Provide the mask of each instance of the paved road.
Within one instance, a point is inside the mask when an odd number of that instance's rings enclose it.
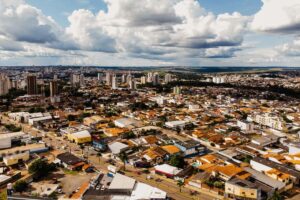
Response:
[[[62,137],[56,137],[56,136],[37,129],[27,124],[21,124],[16,122],[1,114],[3,123],[10,123],[14,124],[18,126],[22,126],[22,130],[26,133],[28,133],[34,136],[42,136],[43,140],[46,144],[53,147],[54,149],[64,151],[69,151],[77,156],[81,156],[83,151],[83,155],[87,156],[89,162],[95,166],[99,170],[103,172],[108,172],[107,169],[108,163],[106,163],[107,159],[102,156],[102,157],[97,156],[97,152],[91,148],[87,147],[82,151],[76,143],[72,143]],[[165,179],[160,176],[156,175],[151,175],[155,178],[151,180],[147,180],[147,175],[143,174],[139,175],[136,173],[136,169],[128,165],[125,167],[129,170],[124,171],[126,175],[132,177],[138,181],[151,185],[167,192],[170,197],[177,200],[208,200],[217,199],[215,195],[205,191],[199,190],[194,189],[190,189],[190,187],[182,187],[181,192],[180,192],[176,182],[170,179]],[[189,192],[193,190],[199,193],[197,196],[191,196]],[[155,181],[156,177],[162,179],[162,182]],[[121,166],[123,165],[120,161],[117,165]],[[48,136],[44,138],[43,136]]]

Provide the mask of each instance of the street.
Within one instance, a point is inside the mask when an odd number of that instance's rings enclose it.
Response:
[[[24,132],[36,137],[36,136],[41,137],[44,142],[55,150],[61,151],[62,153],[68,151],[79,157],[85,156],[86,160],[93,165],[96,169],[105,173],[108,172],[107,168],[110,164],[105,161],[109,160],[103,156],[99,157],[96,152],[93,148],[89,146],[85,146],[83,150],[77,144],[69,142],[68,140],[62,137],[58,137],[53,134],[42,131],[30,126],[31,125],[18,123],[1,114],[1,118],[3,123],[9,123],[14,124],[21,127]],[[138,181],[145,183],[158,188],[167,192],[168,196],[174,199],[181,200],[187,200],[191,199],[198,200],[205,200],[218,199],[218,196],[211,193],[194,188],[191,189],[191,186],[182,187],[181,192],[180,191],[176,181],[169,179],[163,177],[158,175],[150,175],[154,178],[150,179],[147,179],[147,174],[137,174],[137,169],[130,165],[126,165],[126,171],[124,171],[125,175],[132,177]],[[191,196],[191,191],[197,191],[199,194]],[[117,164],[119,166],[123,166],[122,162],[118,161]],[[162,180],[160,183],[154,180],[158,178]]]

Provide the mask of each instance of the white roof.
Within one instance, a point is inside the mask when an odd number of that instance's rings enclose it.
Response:
[[[114,142],[109,144],[108,145],[109,149],[111,150],[113,154],[118,154],[124,149],[128,148],[128,145],[124,144],[120,142]]]
[[[132,192],[130,200],[151,199],[166,199],[167,193],[157,188],[151,186],[144,183],[138,182],[135,187],[134,191]]]
[[[171,122],[166,122],[166,125],[169,126],[178,126],[183,125],[187,123],[187,121],[169,121]]]
[[[181,170],[181,169],[176,168],[178,167],[174,167],[170,165],[166,164],[161,164],[163,165],[158,165],[154,167],[155,169],[156,170],[167,174],[174,175],[178,174]]]
[[[10,179],[11,177],[4,175],[0,175],[0,183],[4,182]]]
[[[78,138],[82,138],[91,137],[90,133],[88,132],[90,131],[84,130],[82,131],[76,132],[71,135]]]
[[[12,133],[0,134],[0,139],[9,138],[15,138],[20,137],[26,135],[24,132],[14,132]]]
[[[121,124],[124,126],[128,126],[135,123],[136,122],[132,119],[128,118],[121,118],[116,120],[113,122]]]
[[[117,173],[114,177],[108,189],[113,190],[133,190],[135,185],[135,179],[125,176],[121,174]]]
[[[33,122],[46,120],[51,119],[52,119],[52,116],[41,116],[43,117],[31,118],[30,117],[29,121]]]

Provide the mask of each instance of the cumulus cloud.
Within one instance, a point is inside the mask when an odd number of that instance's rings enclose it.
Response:
[[[56,23],[51,17],[47,16],[40,10],[30,5],[23,0],[0,0],[0,52],[3,57],[15,56],[26,57],[65,57],[68,62],[78,55],[84,63],[89,63],[88,58],[95,62],[100,60],[96,55],[100,55],[104,58],[115,58],[122,62],[126,58],[140,63],[152,60],[158,63],[176,63],[177,61],[197,63],[203,60],[214,60],[211,58],[227,58],[238,59],[236,55],[241,56],[240,52],[245,49],[243,42],[245,34],[250,30],[254,30],[253,35],[257,31],[287,33],[298,33],[300,28],[299,0],[263,0],[263,7],[253,16],[244,16],[238,12],[217,14],[208,11],[202,7],[198,0],[104,0],[107,6],[107,10],[101,10],[96,13],[86,9],[74,10],[68,17],[69,24],[65,29]],[[289,56],[298,56],[300,47],[299,38],[292,43],[288,43],[277,47],[276,51]],[[260,56],[252,54],[251,62]]]
[[[287,56],[296,57],[300,56],[300,38],[295,39],[293,42],[282,44],[284,45],[277,46],[276,49],[278,52]]]
[[[0,50],[5,51],[22,51],[24,50],[23,46],[19,43],[12,40],[10,40],[4,37],[0,37]]]
[[[17,41],[33,43],[48,43],[57,40],[57,34],[59,33],[59,29],[57,25],[51,17],[46,16],[39,10],[27,4],[23,3],[23,1],[12,1],[0,0],[0,35],[2,35],[13,40]]]
[[[217,16],[201,7],[198,1],[194,0],[138,0],[124,0],[120,1],[110,0],[105,0],[108,7],[107,12],[101,11],[95,15],[87,10],[78,10],[73,12],[69,17],[70,25],[66,31],[77,43],[80,48],[92,51],[120,52],[135,56],[156,55],[154,56],[164,55],[177,52],[178,48],[193,49],[198,49],[203,52],[208,48],[239,46],[243,40],[243,35],[248,23],[249,18],[237,13],[230,14],[226,13]]]
[[[290,33],[299,33],[300,27],[300,4],[299,0],[262,0],[263,5],[259,12],[255,14],[251,27],[253,30],[267,32]]]

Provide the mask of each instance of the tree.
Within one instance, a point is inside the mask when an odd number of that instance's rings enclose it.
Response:
[[[49,105],[47,108],[47,111],[51,111],[56,109],[55,108],[53,105]]]
[[[119,157],[123,163],[124,172],[126,169],[126,163],[128,160],[128,156],[125,152],[121,152],[119,155]]]
[[[185,166],[185,162],[183,157],[179,155],[172,155],[170,158],[169,164],[175,167],[182,168]]]
[[[42,178],[47,176],[50,172],[55,170],[56,167],[55,164],[49,164],[46,160],[40,159],[39,159],[35,161],[29,166],[29,173],[32,174],[33,174],[33,179],[38,180]]]
[[[85,146],[82,144],[80,144],[80,148],[82,151],[82,156],[84,153]]]
[[[278,191],[275,191],[271,197],[267,199],[270,200],[283,200],[283,198]]]
[[[180,193],[181,191],[181,190],[184,185],[184,181],[180,180],[179,181],[178,179],[177,184],[179,187]]]
[[[76,120],[76,116],[72,115],[68,115],[67,119],[69,120],[67,121],[75,121]]]
[[[100,152],[98,152],[97,155],[99,158],[99,163],[101,163],[101,161],[102,153]]]
[[[27,190],[28,187],[28,183],[26,181],[22,180],[18,181],[14,184],[14,185],[13,187],[15,191],[21,193]]]

